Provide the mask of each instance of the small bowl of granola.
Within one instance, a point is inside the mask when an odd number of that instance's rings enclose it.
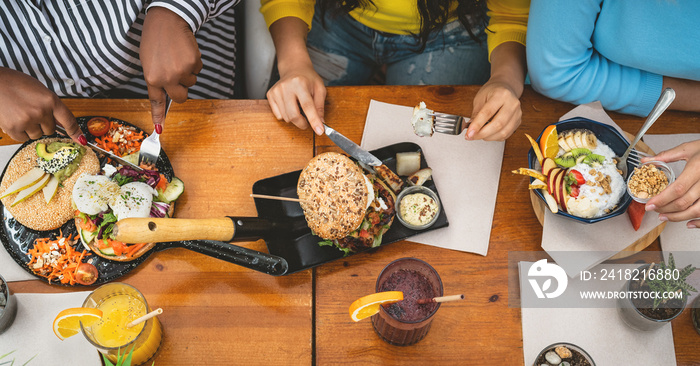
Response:
[[[633,172],[629,176],[627,180],[627,190],[630,196],[636,201],[642,203],[646,203],[654,196],[658,194],[675,180],[675,174],[666,163],[659,161],[651,161],[634,168]]]

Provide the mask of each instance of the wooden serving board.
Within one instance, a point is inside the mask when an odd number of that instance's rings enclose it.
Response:
[[[610,258],[614,260],[624,258],[643,250],[655,241],[666,226],[666,222],[661,222],[656,227],[639,239],[615,255]],[[534,212],[540,224],[543,225],[544,221],[545,210],[549,210],[545,203],[530,189],[529,193]],[[656,154],[651,148],[642,141],[639,141],[636,146],[636,149],[654,155]],[[626,138],[630,141],[634,139],[634,136],[624,131],[623,130]]]

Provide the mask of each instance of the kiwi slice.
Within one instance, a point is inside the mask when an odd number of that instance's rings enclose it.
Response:
[[[582,162],[588,165],[599,164],[603,164],[605,157],[601,155],[595,154],[588,154]]]
[[[585,148],[575,148],[570,151],[572,155],[573,155],[575,159],[581,156],[584,156],[592,154],[592,153],[589,149]]]
[[[563,155],[554,159],[555,163],[560,166],[566,168],[573,167],[576,163],[576,159],[574,156],[572,152],[568,152]]]

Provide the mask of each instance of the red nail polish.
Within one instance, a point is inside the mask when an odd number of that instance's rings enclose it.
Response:
[[[80,135],[78,139],[78,140],[81,145],[85,146],[87,145],[87,141],[85,136],[84,135]]]
[[[162,132],[162,125],[158,124],[156,125],[155,126],[155,130],[157,134],[161,134]]]

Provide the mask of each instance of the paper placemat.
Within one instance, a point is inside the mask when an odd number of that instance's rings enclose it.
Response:
[[[449,227],[410,237],[411,241],[433,246],[487,255],[505,142],[465,141],[463,133],[458,136],[436,133],[431,137],[419,137],[414,134],[410,121],[413,114],[413,107],[395,105],[372,100],[369,107],[361,145],[364,149],[371,150],[401,142],[414,142],[420,146],[433,172],[434,179],[441,198],[443,208],[448,217]]]
[[[14,323],[0,337],[0,355],[15,351],[1,360],[0,364],[7,361],[15,360],[14,365],[23,365],[28,361],[27,366],[38,365],[74,365],[85,366],[102,364],[97,350],[80,333],[61,342],[53,332],[52,325],[55,317],[63,309],[77,307],[81,305],[90,292],[75,292],[59,294],[15,294],[18,304],[17,314]]]
[[[689,264],[694,266],[700,268],[700,229],[688,229],[685,222],[669,222],[660,235],[661,246],[664,253],[664,257],[668,259],[668,253],[674,253],[674,259],[678,268],[682,268]],[[683,134],[655,135],[645,135],[643,139],[654,151],[659,152],[673,148],[683,143],[693,141],[700,139],[700,134]],[[680,175],[686,165],[686,161],[679,161],[669,164],[677,178]],[[695,270],[697,271],[688,278],[688,283],[700,291],[700,270]],[[699,293],[692,293],[689,300],[689,305]]]
[[[7,252],[4,246],[0,242],[0,274],[9,282],[35,279],[35,277],[24,270],[13,260]],[[0,146],[0,172],[3,171],[12,156],[21,145],[17,144],[15,145],[4,145]]]
[[[524,365],[532,365],[540,351],[553,343],[564,342],[575,344],[585,350],[597,365],[676,365],[675,351],[672,330],[672,326],[668,324],[657,330],[645,332],[635,330],[626,325],[620,317],[613,299],[610,306],[601,308],[521,308],[522,322]],[[532,262],[519,262],[519,268],[521,297],[525,297],[524,291],[529,291],[531,287],[527,279],[527,273]],[[622,281],[598,281],[601,291],[616,291],[622,288]],[[568,281],[566,292],[577,292],[584,287],[577,277]],[[639,265],[605,265],[623,268],[635,268]]]
[[[542,247],[567,273],[571,277],[577,275],[580,271],[588,269],[600,263],[634,243],[660,224],[657,213],[647,213],[638,231],[634,230],[626,213],[594,224],[586,224],[554,214],[545,209],[542,240]],[[605,113],[599,101],[578,106],[560,118],[560,121],[576,117],[582,117],[597,121],[612,126],[621,132],[620,127]],[[567,251],[574,251],[581,252],[576,261],[568,260],[572,257],[561,253]]]

